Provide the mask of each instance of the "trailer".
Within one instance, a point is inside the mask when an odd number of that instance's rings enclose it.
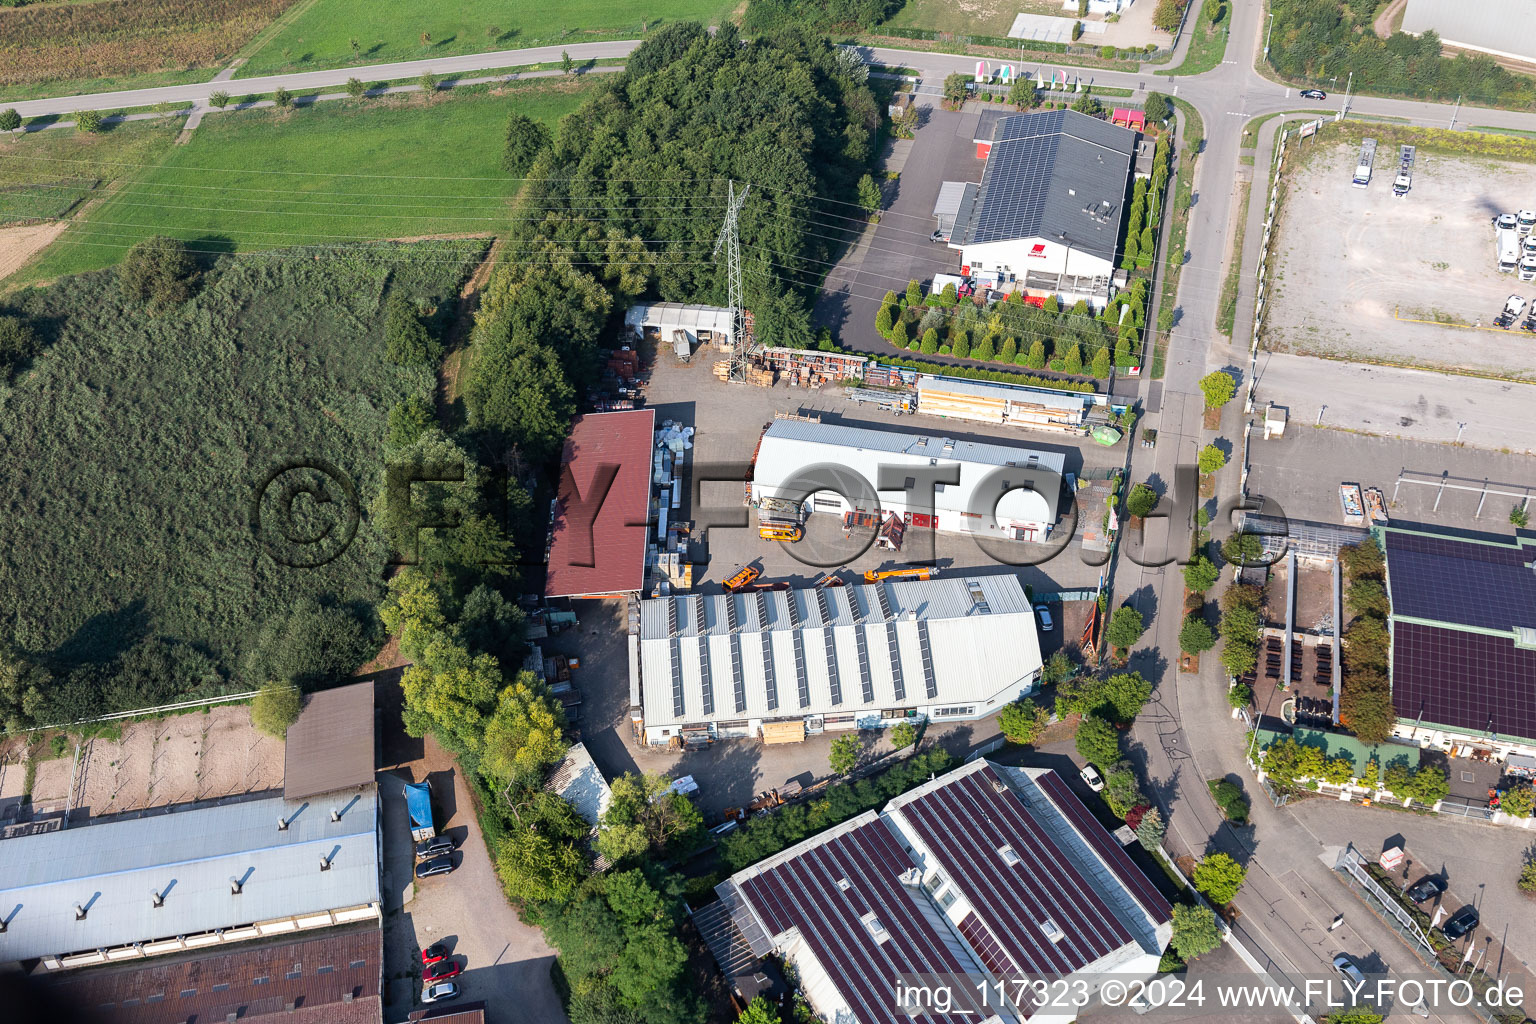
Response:
[[[1406,195],[1411,189],[1416,147],[1404,144],[1400,146],[1400,156],[1398,172],[1393,184],[1394,195],[1401,196]]]
[[[418,842],[434,838],[436,834],[431,807],[431,793],[429,785],[425,782],[420,783],[404,783],[404,789],[411,826],[412,840]]]
[[[913,412],[913,396],[911,392],[901,391],[889,391],[870,388],[851,388],[846,390],[846,397],[860,405],[869,404],[888,412],[899,414]]]
[[[1366,188],[1370,183],[1377,144],[1375,138],[1365,138],[1362,142],[1359,159],[1352,183],[1355,187]]]

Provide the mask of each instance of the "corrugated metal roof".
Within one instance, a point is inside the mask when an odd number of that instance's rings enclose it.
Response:
[[[652,409],[578,415],[564,449],[557,507],[552,525],[545,591],[547,597],[596,595],[638,591],[643,588],[655,415]]]
[[[285,743],[284,795],[291,800],[299,800],[322,793],[365,785],[374,782],[374,685],[372,680],[310,693],[299,717],[287,731]]]
[[[1114,258],[1138,133],[1068,109],[1007,116],[998,122],[974,210],[968,222],[958,223],[953,241],[965,245],[1018,239],[1050,238],[1109,260]],[[1098,216],[1085,210],[1097,203],[1109,204]]]
[[[1036,405],[1059,410],[1080,412],[1085,404],[1084,396],[1077,394],[1024,389],[980,382],[922,377],[917,386],[920,402],[923,395],[929,393],[959,394],[995,400]]]
[[[87,825],[50,833],[13,838],[0,842],[0,906],[9,917],[7,930],[0,934],[0,962],[107,947],[364,904],[379,901],[376,791],[369,789],[336,802],[342,820],[331,822],[329,802],[294,802],[274,797]],[[240,895],[231,894],[231,876],[244,881]],[[153,907],[152,892],[164,895],[163,906]],[[84,920],[76,920],[76,905],[87,908]],[[321,858],[330,858],[330,870],[320,871]],[[288,820],[287,830],[278,831],[279,816]]]
[[[258,1021],[274,1015],[289,1024],[375,1024],[381,1019],[382,930],[377,922],[332,928],[296,940],[248,942],[224,951],[168,955],[134,963],[97,967],[45,977],[45,983],[88,1020],[109,1020],[114,1024],[164,1024],[168,1021],[221,1022],[234,1013],[243,1021]]]
[[[578,742],[569,749],[565,758],[550,776],[546,788],[570,802],[584,819],[595,827],[611,802],[611,791],[599,768],[595,764],[583,743]]]
[[[830,617],[823,619],[815,589],[728,595],[695,595],[644,600],[640,609],[640,664],[646,725],[835,713],[863,714],[887,708],[942,703],[982,702],[1027,685],[1042,663],[1033,613],[1017,579],[1010,574],[829,588],[821,592]],[[677,602],[679,673],[682,683],[683,713],[676,713],[673,697],[673,646],[667,602]],[[928,698],[920,623],[926,632],[937,696]],[[887,623],[895,626],[897,663],[906,694],[898,697]],[[745,707],[737,708],[736,666],[740,668]],[[876,588],[884,588],[892,616],[884,616]],[[769,664],[778,706],[770,708]],[[802,670],[809,702],[802,705],[799,696]],[[839,685],[842,701],[834,703],[833,672]],[[735,603],[738,629],[731,631],[731,603]],[[756,610],[760,599],[767,621],[759,623]],[[703,634],[695,626],[702,606]],[[804,659],[795,654],[797,633]],[[737,638],[738,657],[733,657],[732,638]],[[710,665],[706,692],[704,663]],[[865,699],[866,678],[873,699]],[[707,695],[714,712],[705,713]]]
[[[694,331],[703,330],[731,335],[734,331],[734,321],[732,312],[729,308],[668,302],[633,306],[626,314],[625,323],[633,329],[641,326],[661,329],[684,328]]]
[[[793,420],[777,420],[769,427],[760,445],[753,473],[754,494],[803,501],[811,489],[836,490],[865,511],[873,511],[884,468],[888,473],[905,467],[958,466],[958,482],[932,491],[933,509],[941,515],[975,514],[1054,525],[1061,493],[1064,459],[1060,453],[947,438],[940,434],[916,435]],[[827,474],[807,475],[812,467],[838,467],[836,486],[824,478]],[[998,469],[1016,466],[1019,472],[998,473]],[[978,526],[991,526],[989,520],[977,519]],[[1004,483],[1003,494],[994,491]]]

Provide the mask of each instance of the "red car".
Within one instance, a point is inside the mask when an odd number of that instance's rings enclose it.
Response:
[[[449,955],[446,945],[442,943],[435,943],[422,950],[422,964],[429,965],[446,959]]]
[[[430,983],[446,980],[457,976],[462,973],[463,967],[458,962],[451,960],[441,960],[423,967],[423,982]]]

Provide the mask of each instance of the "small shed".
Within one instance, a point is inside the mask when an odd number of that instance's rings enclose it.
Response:
[[[976,187],[975,183],[960,181],[944,181],[941,186],[933,211],[937,229],[944,237],[945,241],[950,240],[968,189],[974,194]]]

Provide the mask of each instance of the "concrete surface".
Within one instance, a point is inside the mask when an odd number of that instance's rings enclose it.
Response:
[[[1400,469],[1412,470],[1415,480],[1437,480],[1447,472],[1451,483],[1480,488],[1486,478],[1490,486],[1515,491],[1536,490],[1536,477],[1526,456],[1357,434],[1347,431],[1292,424],[1284,439],[1264,443],[1256,432],[1252,443],[1249,494],[1266,498],[1266,511],[1278,510],[1299,519],[1343,524],[1336,487],[1344,480],[1381,488],[1394,522],[1415,522],[1505,534],[1514,532],[1507,515],[1517,498],[1489,495],[1480,516],[1476,515],[1480,493],[1446,489],[1435,510],[1437,487],[1405,483],[1395,488]]]
[[[1273,285],[1267,297],[1265,345],[1270,350],[1351,360],[1417,364],[1516,376],[1536,375],[1536,339],[1525,332],[1474,328],[1477,321],[1489,328],[1510,294],[1536,295],[1536,285],[1497,271],[1492,216],[1536,205],[1536,166],[1487,158],[1463,158],[1419,151],[1410,193],[1398,198],[1391,189],[1397,161],[1396,146],[1379,145],[1369,188],[1350,184],[1360,149],[1353,141],[1311,145],[1310,141],[1287,149],[1285,192],[1274,242]],[[1465,326],[1410,322],[1448,319]],[[1454,382],[1440,389],[1453,394]]]
[[[1324,426],[1421,442],[1454,444],[1460,423],[1467,424],[1461,435],[1463,445],[1528,454],[1536,453],[1536,423],[1527,413],[1536,401],[1536,384],[1449,375],[1425,370],[1316,359],[1305,356],[1260,351],[1258,365],[1257,404],[1260,409],[1268,402],[1288,407],[1291,419],[1287,432],[1316,422],[1320,410]],[[1504,343],[1536,348],[1536,342],[1521,335]]]

